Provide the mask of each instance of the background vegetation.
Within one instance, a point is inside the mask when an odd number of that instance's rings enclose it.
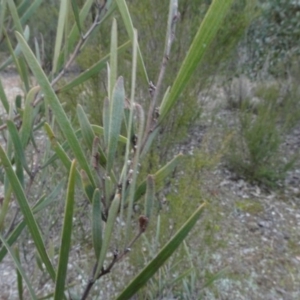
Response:
[[[134,254],[125,259],[108,275],[99,268],[97,274],[103,273],[103,281],[94,285],[93,296],[115,298],[143,267],[151,263],[162,248],[181,227],[204,199],[210,204],[201,221],[202,231],[191,234],[171,259],[147,282],[147,288],[138,291],[137,299],[162,299],[168,297],[191,299],[210,294],[204,288],[222,275],[222,268],[212,271],[206,263],[210,252],[216,247],[222,247],[222,242],[212,243],[214,235],[220,229],[212,220],[220,218],[219,208],[201,188],[202,174],[222,163],[239,177],[269,188],[277,188],[283,184],[287,173],[298,161],[298,153],[287,158],[282,155],[283,138],[299,123],[299,48],[298,44],[300,5],[295,1],[264,1],[245,0],[233,2],[213,40],[173,107],[163,119],[153,143],[142,159],[136,183],[139,188],[149,174],[156,174],[181,151],[187,156],[179,160],[157,181],[152,214],[147,234],[136,240]],[[6,111],[1,120],[7,163],[2,153],[1,160],[6,169],[13,165],[35,220],[42,231],[51,263],[58,265],[60,234],[64,220],[64,204],[66,196],[63,191],[67,183],[65,167],[53,157],[53,148],[57,155],[68,156],[70,160],[62,159],[70,171],[71,157],[76,157],[74,148],[70,150],[65,143],[66,133],[58,121],[60,113],[48,109],[42,100],[35,108],[30,108],[30,102],[36,99],[35,80],[43,86],[26,53],[26,42],[15,38],[14,30],[22,26],[23,35],[50,82],[58,76],[71,52],[67,47],[68,41],[64,38],[58,55],[55,51],[54,42],[57,35],[57,21],[62,10],[60,6],[64,1],[42,1],[28,20],[20,25],[7,1],[1,0],[0,19],[0,68],[3,73],[13,67],[19,74],[25,96],[19,95],[10,107],[3,91],[0,97]],[[119,51],[117,61],[109,60],[111,71],[106,68],[106,61],[94,73],[69,89],[68,84],[106,56],[114,53],[112,23],[114,18],[119,27],[115,32],[119,46],[126,43],[130,34],[121,9],[115,9],[91,34],[69,68],[55,84],[53,90],[63,108],[74,131],[81,129],[91,135],[90,126],[98,131],[90,138],[82,138],[82,151],[88,154],[87,160],[91,160],[95,152],[93,144],[94,135],[99,135],[100,126],[105,125],[105,97],[112,97],[114,83],[118,81],[110,74],[115,73],[124,77],[124,96],[131,99],[132,87],[131,76],[136,72],[136,92],[134,101],[140,104],[146,112],[151,111],[151,94],[141,65],[133,72],[132,67],[139,56],[134,57],[130,42]],[[99,251],[94,233],[90,230],[93,225],[93,213],[98,210],[96,199],[99,195],[90,189],[92,175],[87,174],[90,167],[79,175],[76,185],[76,203],[73,209],[73,244],[81,247],[69,251],[72,257],[78,257],[75,271],[69,272],[70,293],[74,299],[82,293],[82,287],[88,286],[87,275],[93,266],[88,261],[95,258],[91,253]],[[128,0],[127,3],[133,26],[138,29],[138,42],[149,81],[157,83],[165,51],[165,32],[169,3],[164,1],[144,1]],[[15,262],[20,261],[26,270],[30,270],[32,284],[39,291],[52,293],[54,287],[48,283],[51,274],[40,254],[35,253],[33,245],[26,242],[32,233],[23,229],[25,224],[18,209],[11,208],[12,190],[3,169],[0,176],[4,187],[4,197],[0,218],[2,242],[1,261],[4,257],[5,239],[11,245],[18,238]],[[157,97],[162,100],[165,92],[176,80],[186,54],[212,2],[207,0],[178,1],[176,32],[163,81]],[[90,28],[101,5],[111,1],[94,2],[83,22],[77,20],[76,7],[80,12],[86,1],[70,1],[66,10],[67,19],[63,27],[66,34],[71,32],[73,26],[82,26],[82,34]],[[147,200],[132,204],[132,221],[129,233],[121,233],[128,243],[128,235],[133,239],[143,231],[140,217],[147,213]],[[107,221],[117,186],[105,172],[105,179],[99,180],[110,202],[102,214],[103,221]],[[125,144],[114,151],[114,169],[123,181],[122,174],[130,154]],[[115,226],[109,239],[108,258],[113,261],[115,245],[123,226]],[[133,121],[131,130],[125,118],[118,133],[130,140],[133,132],[137,133],[139,122]],[[201,99],[208,96],[212,103],[224,91],[224,96],[221,105],[205,113]],[[21,21],[30,1],[14,1]],[[218,116],[221,109],[229,111],[233,124],[221,123]],[[23,138],[26,114],[32,114],[30,135]],[[37,137],[45,136],[41,128],[46,120],[50,125],[46,128],[50,140],[42,144]],[[104,135],[98,155],[108,155],[108,143]],[[20,299],[23,290],[22,285],[26,276],[18,274]],[[19,128],[23,152],[18,152],[18,138],[14,137]],[[74,161],[68,184],[77,176]],[[22,54],[12,51],[18,42],[22,44]],[[152,196],[150,175],[148,182],[148,197]],[[107,227],[95,229],[102,231],[104,236],[109,234]],[[26,38],[25,23],[30,29],[30,37]],[[34,176],[27,178],[26,164]],[[197,238],[203,246],[193,249]],[[199,139],[198,128],[206,128]],[[12,55],[11,62],[5,63],[8,55]],[[106,285],[104,295],[99,292]],[[72,188],[68,188],[68,195],[72,194]],[[117,63],[117,71],[112,68]],[[67,201],[72,208],[72,200]],[[70,47],[74,50],[75,42]],[[30,76],[32,71],[35,79]]]

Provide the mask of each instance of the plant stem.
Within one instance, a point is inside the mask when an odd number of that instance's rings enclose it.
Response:
[[[145,145],[149,136],[154,129],[156,122],[155,109],[157,101],[162,85],[165,74],[167,63],[168,62],[171,48],[175,35],[175,26],[178,19],[179,15],[177,11],[177,4],[175,4],[175,7],[170,7],[168,27],[169,27],[167,31],[166,38],[165,47],[160,70],[156,86],[152,86],[150,81],[149,86],[150,95],[151,93],[151,89],[154,90],[153,93],[147,118],[146,128],[145,131],[145,135],[142,144],[142,150]]]

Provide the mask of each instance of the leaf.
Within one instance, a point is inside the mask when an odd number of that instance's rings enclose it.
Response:
[[[94,277],[95,281],[98,277],[102,269],[105,258],[107,253],[111,238],[116,219],[119,210],[120,204],[120,194],[116,194],[109,210],[107,221],[104,233],[103,241],[100,254],[97,265],[96,271]]]
[[[98,73],[104,68],[105,68],[106,64],[110,57],[110,54],[109,54],[105,56],[92,66],[82,73],[79,76],[72,80],[64,86],[60,88],[56,91],[58,93],[67,91],[80,84],[81,84],[87,80],[94,75]],[[119,55],[121,53],[129,47],[130,43],[130,41],[125,42],[122,46],[118,47],[118,51]]]
[[[28,8],[21,18],[20,20],[22,25],[24,25],[31,17],[42,3],[44,1],[42,0],[35,0]]]
[[[23,300],[23,279],[21,274],[18,270],[17,268],[17,284],[18,290],[19,300]],[[15,247],[14,252],[15,252],[15,256],[19,263],[20,263],[20,258],[19,251],[18,247]]]
[[[3,31],[5,19],[6,13],[7,4],[6,2],[8,1],[1,1],[0,4],[0,40],[4,39],[3,38]]]
[[[35,55],[39,64],[42,65],[42,59],[41,61],[40,50],[41,52],[40,48],[37,38],[34,38],[35,51]]]
[[[19,74],[23,83],[25,88],[25,92],[27,93],[30,89],[30,77],[27,64],[26,63],[24,57],[20,56],[18,59],[19,67],[20,67]]]
[[[21,221],[15,228],[12,233],[11,233],[7,239],[7,244],[10,246],[14,244],[14,243],[18,238],[22,232],[25,227],[26,227],[26,223],[25,221]],[[7,248],[4,246],[3,245],[0,251],[0,261],[1,263],[7,253]]]
[[[28,93],[26,97],[24,110],[22,120],[22,126],[20,130],[20,136],[22,147],[24,148],[26,147],[31,135],[32,131],[35,114],[34,113],[34,109],[32,105],[32,104],[37,93],[40,89],[40,88],[41,87],[37,86],[31,89]]]
[[[7,250],[10,254],[13,260],[16,267],[17,267],[18,271],[21,275],[24,280],[29,292],[31,299],[35,300],[37,298],[32,287],[28,278],[20,263],[18,259],[11,248],[9,246],[3,236],[0,233],[0,239],[2,243]]]
[[[81,33],[82,32],[80,20],[79,16],[79,12],[76,0],[71,0],[71,3],[75,19],[77,27],[78,27],[78,31]]]
[[[134,41],[134,29],[131,17],[125,0],[116,0],[117,5],[120,13],[122,17],[127,33],[133,45]],[[145,65],[143,59],[140,49],[139,45],[137,45],[138,59],[143,72],[144,78],[147,84],[149,83],[149,80]]]
[[[65,28],[67,22],[68,4],[68,0],[61,0],[60,3],[59,15],[58,20],[56,36],[55,44],[54,49],[54,53],[52,65],[53,65],[52,72],[54,74],[57,72],[58,68],[58,60],[60,52],[62,45]]]
[[[115,18],[114,17],[111,32],[111,36],[110,55],[110,74],[109,87],[110,85],[109,94],[109,99],[112,99],[113,87],[114,89],[117,78],[117,63],[118,65],[117,56],[117,23]]]
[[[70,54],[75,44],[78,40],[80,34],[79,31],[77,24],[75,23],[72,28],[69,34],[66,38],[64,47],[60,54],[58,61],[57,69],[59,69],[63,66],[64,62],[64,58]],[[79,14],[79,16],[80,24],[84,24],[92,6],[94,2],[94,0],[86,0]]]
[[[62,191],[62,189],[65,185],[65,180],[62,180],[57,186],[53,188],[50,194],[39,199],[32,209],[33,213],[35,214],[46,208],[49,205],[55,200],[58,198]]]
[[[52,148],[55,152],[58,158],[60,158],[61,161],[68,171],[70,170],[72,162],[71,161],[71,160],[67,154],[61,146],[57,141],[53,131],[48,123],[45,123],[44,126],[46,132],[51,143]]]
[[[13,143],[15,151],[14,152],[15,154],[15,158],[19,160],[29,176],[31,176],[31,173],[27,165],[24,151],[16,126],[13,121],[9,120],[7,120],[7,127],[10,134],[11,139]]]
[[[47,253],[45,249],[46,249],[40,232],[33,214],[21,185],[16,175],[13,170],[12,166],[6,154],[1,145],[0,146],[0,155],[1,163],[4,168],[15,195],[28,228],[34,242],[37,250],[41,258],[44,263],[49,274],[52,279],[55,280],[55,272]]]
[[[108,142],[109,133],[110,115],[110,102],[108,98],[106,97],[105,97],[103,105],[103,123],[104,135],[103,133],[104,139],[104,143],[107,148]]]
[[[9,111],[9,103],[5,93],[4,88],[2,84],[1,77],[0,80],[0,99],[4,108],[7,114]]]
[[[108,175],[112,168],[115,157],[118,142],[118,138],[120,133],[123,115],[125,96],[123,77],[119,77],[114,88],[112,98],[110,102],[109,133],[108,139],[107,160],[107,164],[106,168]]]
[[[97,125],[91,125],[93,130],[96,135],[103,135],[104,131],[103,128]],[[57,155],[55,154],[40,168],[44,168],[50,164],[57,159]],[[70,149],[70,147],[67,141],[63,143],[62,144],[61,146],[64,151],[66,151]],[[120,142],[126,144],[127,140],[127,138],[123,136],[119,135],[118,140]],[[81,128],[75,132],[77,138],[81,138],[82,136]]]
[[[99,163],[105,170],[107,160],[103,150],[102,149],[100,145],[100,141],[99,137],[96,136],[93,141],[92,150],[92,165],[95,170],[98,171]]]
[[[114,187],[113,183],[110,177],[106,175],[104,184],[105,194],[104,193],[105,200],[105,204],[107,208],[109,208],[111,200],[112,194],[113,196],[113,191]]]
[[[134,38],[132,46],[132,65],[131,88],[131,92],[129,108],[125,106],[124,116],[127,133],[127,139],[125,155],[124,159],[124,163],[120,178],[120,183],[122,180],[122,190],[125,191],[127,184],[128,177],[127,179],[128,169],[129,165],[128,164],[130,152],[132,145],[132,137],[135,137],[134,132],[135,130],[133,122],[134,108],[135,86],[136,82],[136,78],[137,56],[137,33],[135,29],[134,34]],[[126,193],[124,192],[122,195],[122,201],[121,199],[122,204],[125,202]],[[120,214],[123,220],[123,211],[124,205],[122,205]],[[130,195],[134,194],[132,191]]]
[[[92,235],[93,243],[95,254],[97,261],[100,256],[100,253],[102,245],[102,225],[101,204],[101,194],[99,190],[100,189],[95,189],[94,196],[93,194],[92,211]]]
[[[143,159],[144,157],[148,152],[151,146],[153,141],[158,133],[159,133],[160,129],[160,128],[158,125],[150,134],[147,139],[145,145],[143,147],[142,152],[140,156],[140,159]]]
[[[166,103],[167,98],[168,100],[170,90],[170,86],[169,86],[166,91],[162,100],[161,104],[159,108],[159,114],[162,114],[160,113],[164,110]]]
[[[21,16],[26,10],[29,5],[31,1],[29,0],[23,0],[17,7],[18,14]]]
[[[173,172],[175,168],[182,159],[184,155],[180,154],[176,156],[175,156],[172,161],[171,161],[153,175],[152,175],[154,179],[156,191],[157,192],[162,188],[164,184],[164,180]],[[137,201],[141,196],[145,194],[147,185],[146,181],[143,181],[137,189],[135,193],[134,201]]]
[[[16,30],[23,35],[23,30],[19,17],[14,1],[7,1],[8,6],[10,11],[11,17],[12,17],[15,29]]]
[[[2,232],[4,228],[5,222],[6,217],[9,211],[10,205],[11,200],[12,200],[11,196],[12,192],[11,186],[8,183],[8,182],[7,178],[4,178],[4,193],[1,205],[0,216],[0,232]],[[6,189],[5,187],[6,185]]]
[[[210,6],[208,11],[197,32],[195,37],[183,62],[175,80],[171,88],[170,93],[166,101],[162,110],[159,119],[159,123],[165,118],[168,113],[178,100],[178,98],[183,90],[186,86],[193,73],[204,56],[205,52],[206,52],[221,26],[222,22],[228,11],[230,7],[234,0],[214,0]]]
[[[178,16],[178,0],[171,0],[169,4],[169,12],[167,26],[165,43],[164,54],[168,57],[169,57],[172,43],[172,39],[174,39],[174,35],[175,27],[174,29]]]
[[[83,139],[85,142],[89,150],[92,150],[93,142],[95,135],[92,129],[92,127],[81,105],[79,103],[77,106],[77,114],[80,125],[81,130]]]
[[[155,273],[165,262],[175,251],[178,247],[184,240],[188,234],[194,226],[199,218],[206,204],[204,202],[194,213],[177,232],[174,236],[161,250],[156,256],[136,277],[121,293],[115,300],[126,300],[131,298],[148,280],[152,278]]]
[[[71,247],[72,228],[73,220],[74,203],[75,193],[76,166],[76,162],[77,161],[73,160],[69,176],[66,201],[64,214],[64,218],[60,248],[58,268],[55,286],[54,300],[59,300],[63,299],[64,294],[65,284],[67,273],[67,269],[69,254]]]
[[[92,203],[94,191],[95,191],[85,171],[84,170],[80,170],[82,171],[80,172],[82,184],[86,195],[91,203]]]
[[[19,56],[21,53],[21,48],[19,43],[18,43],[15,49],[11,55],[0,65],[0,71],[4,69],[14,61],[15,61],[15,58]],[[26,41],[28,41],[30,36],[30,31],[28,26],[26,26],[24,32],[24,37]]]
[[[41,68],[29,47],[26,42],[20,34],[16,32],[16,36],[20,44],[25,57],[31,69],[34,74],[36,79],[40,85],[42,90],[45,95],[45,99],[51,108],[58,124],[65,137],[69,144],[81,168],[85,170],[93,186],[95,186],[95,181],[92,174],[91,170],[78,139],[76,137],[74,130],[55,93],[52,88],[50,83],[47,77]]]

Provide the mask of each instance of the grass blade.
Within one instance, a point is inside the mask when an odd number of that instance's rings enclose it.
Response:
[[[15,34],[20,44],[25,57],[41,88],[45,95],[45,99],[51,108],[56,118],[58,124],[75,155],[76,159],[80,165],[86,172],[93,186],[95,186],[95,181],[92,174],[90,167],[85,156],[81,146],[76,136],[72,126],[63,108],[51,86],[50,82],[38,63],[31,50],[22,36],[18,33]]]
[[[14,192],[24,218],[37,250],[42,260],[43,261],[50,276],[54,280],[55,278],[55,272],[47,253],[42,237],[33,214],[21,185],[16,175],[13,170],[12,166],[6,154],[1,145],[0,146],[0,155],[1,163],[5,170],[8,177],[10,183]]]
[[[100,258],[100,253],[102,245],[102,225],[101,204],[101,194],[99,190],[100,189],[96,189],[93,196],[92,215],[92,233],[93,243],[96,259]]]
[[[107,168],[106,168],[108,175],[113,165],[113,164],[117,147],[119,134],[120,134],[121,127],[123,116],[124,105],[125,99],[125,93],[124,86],[123,77],[119,77],[114,88],[112,98],[110,101],[109,134],[108,138],[107,161]]]
[[[194,226],[199,218],[206,204],[204,202],[194,213],[177,232],[173,238],[165,245],[157,255],[141,272],[126,288],[117,298],[117,300],[125,300],[129,299],[147,282],[164,263],[174,252],[183,241]]]
[[[214,0],[210,6],[208,11],[206,14],[204,19],[201,24],[185,58],[183,62],[175,80],[171,88],[170,93],[165,103],[160,116],[159,121],[163,120],[171,109],[175,104],[179,96],[187,84],[193,73],[204,56],[205,52],[206,52],[221,26],[223,20],[230,7],[234,0]]]
[[[14,263],[25,282],[31,297],[31,299],[35,300],[37,298],[31,285],[28,278],[21,265],[18,259],[6,241],[2,236],[0,233],[0,239],[4,246],[10,254],[14,262]]]
[[[58,268],[55,287],[54,300],[59,300],[63,299],[65,287],[65,283],[67,274],[67,269],[69,254],[71,246],[72,227],[73,219],[74,204],[76,179],[76,161],[73,159],[72,164],[70,171],[67,191],[67,195],[65,208],[64,215],[64,221],[61,240],[61,245],[60,249],[59,258]]]

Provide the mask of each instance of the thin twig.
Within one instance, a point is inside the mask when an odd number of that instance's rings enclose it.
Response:
[[[149,84],[149,92],[152,97],[148,114],[147,119],[145,134],[142,144],[142,149],[143,149],[151,132],[154,130],[156,123],[155,109],[157,101],[162,85],[165,74],[167,63],[169,59],[170,52],[172,43],[173,43],[175,35],[175,26],[178,19],[179,15],[177,11],[177,7],[175,7],[173,13],[170,29],[167,33],[166,38],[166,44],[163,56],[160,70],[156,86],[153,86],[151,82]]]
[[[96,280],[94,278],[97,267],[97,262],[94,266],[92,276],[89,280],[81,298],[81,300],[83,300],[87,299],[87,297],[91,289],[97,280],[103,276],[109,273],[114,265],[117,261],[118,255],[116,254],[114,254],[114,258],[106,269],[102,268],[101,272],[100,273],[97,277]]]

